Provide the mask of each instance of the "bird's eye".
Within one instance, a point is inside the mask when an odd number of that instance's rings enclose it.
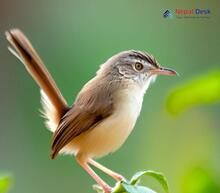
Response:
[[[141,71],[144,67],[142,63],[137,62],[136,64],[135,62],[135,66],[134,66],[137,71]]]

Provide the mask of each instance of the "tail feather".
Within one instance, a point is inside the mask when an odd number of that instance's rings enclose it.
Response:
[[[26,37],[21,31],[17,29],[13,29],[6,33],[6,37],[9,42],[14,49],[9,47],[9,49],[13,55],[15,55],[19,60],[23,62],[27,70],[36,82],[41,88],[41,97],[43,109],[43,114],[47,121],[46,123],[49,129],[53,132],[55,131],[58,124],[61,118],[68,108],[67,104],[64,98],[61,93],[52,77],[29,41]]]
[[[60,121],[60,118],[59,113],[56,108],[51,102],[43,90],[40,90],[41,96],[41,102],[43,109],[41,111],[42,117],[46,119],[45,124],[48,129],[52,132],[54,133]]]

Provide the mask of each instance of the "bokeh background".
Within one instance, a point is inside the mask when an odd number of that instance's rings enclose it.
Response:
[[[220,4],[218,0],[173,1],[124,0],[103,1],[95,0],[91,1],[71,0],[60,1],[56,0],[16,0],[0,0],[0,174],[10,174],[13,180],[10,192],[17,193],[65,193],[76,192],[89,193],[94,191],[90,188],[94,182],[70,156],[60,156],[52,162],[49,158],[51,134],[45,127],[42,119],[39,115],[40,104],[39,99],[39,89],[19,61],[8,52],[7,45],[4,35],[5,30],[16,27],[22,29],[27,35],[41,56],[70,105],[82,86],[93,76],[101,63],[114,54],[122,50],[135,49],[144,50],[153,54],[162,65],[176,69],[182,75],[178,77],[159,77],[156,82],[149,90],[145,96],[142,112],[136,125],[135,129],[122,148],[115,153],[100,159],[101,163],[129,178],[138,170],[151,169],[164,173],[169,181],[171,192],[176,193],[220,193],[220,142],[219,138],[220,134],[220,111],[218,102],[208,105],[200,105],[190,109],[176,116],[171,115],[166,109],[166,98],[172,90],[196,77],[219,69],[220,61],[220,15],[219,8]],[[195,8],[211,9],[210,19],[163,19],[163,12],[168,9],[172,11],[176,8],[190,9]],[[162,193],[161,187],[151,179],[146,178],[143,182]],[[101,176],[112,185],[113,181],[98,171]]]

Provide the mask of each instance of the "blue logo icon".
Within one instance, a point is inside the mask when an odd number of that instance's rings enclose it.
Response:
[[[172,18],[173,15],[171,11],[170,10],[166,10],[163,14],[163,17],[166,18]]]

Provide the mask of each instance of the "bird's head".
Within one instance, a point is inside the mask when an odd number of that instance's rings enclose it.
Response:
[[[171,69],[161,67],[154,57],[150,54],[146,52],[139,51],[133,50],[128,50],[130,51],[125,51],[117,54],[109,59],[106,63],[103,64],[97,74],[101,74],[107,77],[108,77],[109,74],[113,79],[114,80],[119,80],[123,83],[124,82],[133,82],[142,88],[146,91],[150,84],[151,83],[156,79],[157,75],[168,75],[170,76],[177,75],[177,72]]]

